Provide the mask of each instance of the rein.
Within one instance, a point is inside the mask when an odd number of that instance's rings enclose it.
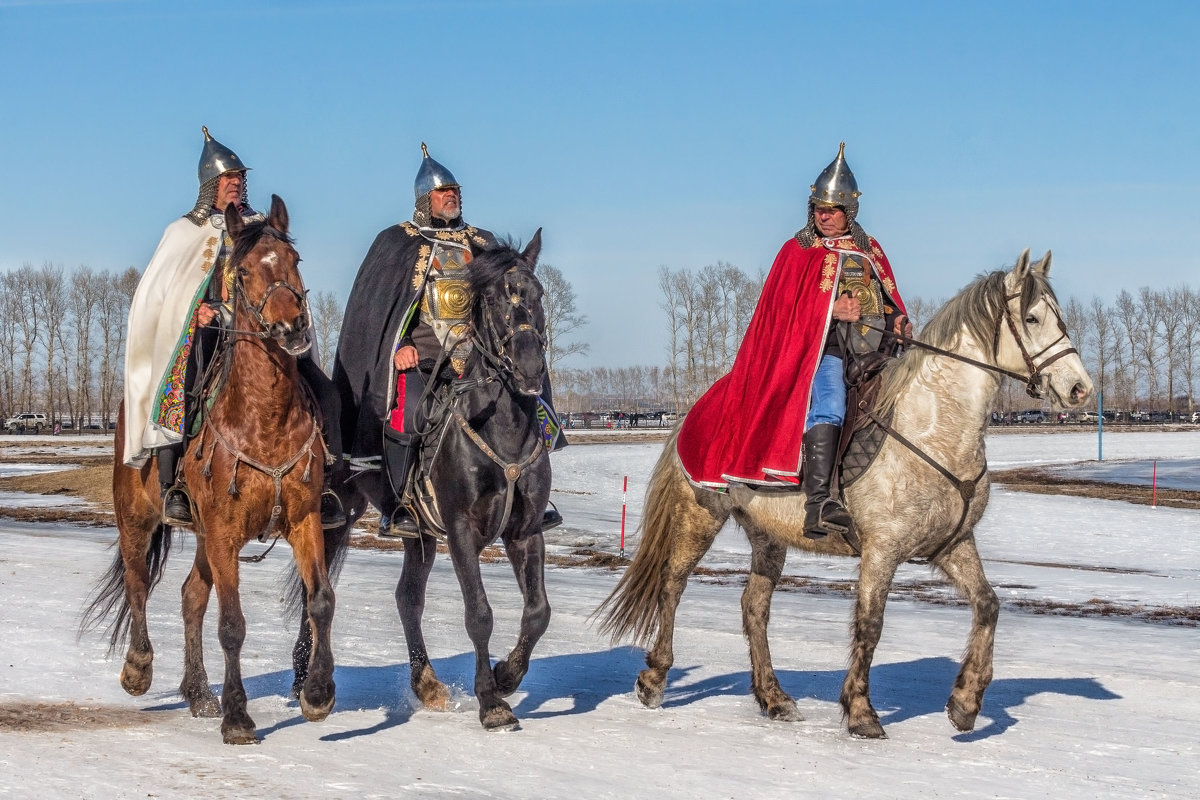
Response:
[[[1039,364],[1035,361],[1068,336],[1061,315],[1055,314],[1061,335],[1032,357],[1018,334],[1008,303],[1019,297],[1020,293],[1005,296],[1003,316],[1009,330],[1020,351],[1029,372],[1028,376],[946,350],[913,338],[901,338],[901,342],[992,372],[1004,375],[1026,383],[1026,391],[1032,398],[1039,399],[1043,396],[1041,371],[1065,355],[1078,353],[1073,347],[1062,350]],[[962,512],[952,534],[939,545],[930,556],[922,561],[931,563],[963,539],[963,528],[978,485],[988,471],[986,462],[975,478],[964,480],[959,478],[891,426],[872,410],[865,407],[860,403],[859,410],[886,433],[924,461],[950,482],[958,492],[963,502]],[[994,350],[998,349],[1001,326],[998,318],[995,325]],[[866,323],[858,322],[866,328],[894,336],[893,332]]]
[[[1003,317],[1030,374],[1026,375],[956,353],[910,337],[897,337],[902,344],[909,345],[974,366],[981,369],[1006,376],[1026,384],[1026,392],[1031,398],[1042,399],[1044,392],[1040,385],[1042,381],[1042,370],[1061,358],[1079,352],[1074,347],[1066,348],[1039,364],[1034,362],[1067,337],[1067,331],[1060,315],[1055,315],[1061,335],[1037,353],[1031,356],[1020,336],[1007,304],[1018,297],[1020,293],[1005,296]],[[894,337],[895,332],[859,321],[852,323]],[[994,338],[994,349],[998,349],[1001,328],[999,319],[996,320]]]

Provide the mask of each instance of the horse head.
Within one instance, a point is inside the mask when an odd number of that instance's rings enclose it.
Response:
[[[545,355],[545,316],[542,304],[543,288],[534,273],[541,246],[541,231],[540,227],[522,253],[506,244],[486,250],[471,262],[471,281],[474,300],[472,321],[476,347],[483,358],[505,377],[517,393],[535,397],[543,392],[547,370]]]
[[[290,355],[297,356],[307,351],[312,345],[309,333],[311,321],[304,285],[298,267],[300,259],[288,234],[288,214],[284,201],[273,194],[270,210],[265,220],[245,221],[233,203],[225,211],[225,222],[234,243],[230,265],[235,271],[233,286],[236,329],[243,332],[250,331],[261,338],[273,340]]]
[[[1019,257],[1015,266],[1004,277],[1003,319],[996,322],[996,358],[999,366],[1028,374],[1028,393],[1035,398],[1041,398],[1049,394],[1050,398],[1064,407],[1078,407],[1090,397],[1094,387],[1084,365],[1068,334],[1058,303],[1048,281],[1051,258],[1049,250],[1040,261],[1030,263],[1030,252],[1027,248]]]

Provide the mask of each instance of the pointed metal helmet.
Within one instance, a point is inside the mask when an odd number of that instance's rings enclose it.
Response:
[[[201,126],[205,140],[198,168],[198,177],[201,185],[230,171],[245,171],[249,169],[234,152],[220,143],[211,136],[206,126]]]
[[[837,156],[820,174],[811,188],[810,202],[857,209],[857,198],[862,194],[858,190],[856,179],[845,161],[844,154],[845,143],[841,142]]]
[[[414,196],[416,201],[434,189],[459,187],[458,183],[450,171],[429,155],[426,144],[422,141],[421,146],[423,154],[423,159],[414,183]]]

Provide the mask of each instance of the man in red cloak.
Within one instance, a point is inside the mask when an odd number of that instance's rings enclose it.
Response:
[[[846,399],[842,360],[848,347],[859,353],[894,346],[894,339],[854,323],[860,322],[891,331],[896,336],[911,336],[911,330],[890,265],[880,246],[856,221],[860,191],[844,158],[844,145],[811,187],[807,225],[783,245],[774,262],[730,373],[718,380],[687,414],[678,438],[677,451],[689,480],[701,487],[722,490],[731,482],[780,487],[801,483],[806,496],[805,536],[818,539],[833,533],[852,537],[851,516],[830,493]]]

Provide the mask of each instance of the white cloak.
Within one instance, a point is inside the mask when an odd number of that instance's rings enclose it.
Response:
[[[135,291],[128,318],[124,382],[125,422],[124,464],[139,469],[150,456],[152,449],[183,440],[181,434],[155,423],[156,401],[165,374],[174,361],[177,346],[206,287],[214,264],[220,253],[224,232],[224,215],[214,214],[200,227],[185,216],[169,224]]]

